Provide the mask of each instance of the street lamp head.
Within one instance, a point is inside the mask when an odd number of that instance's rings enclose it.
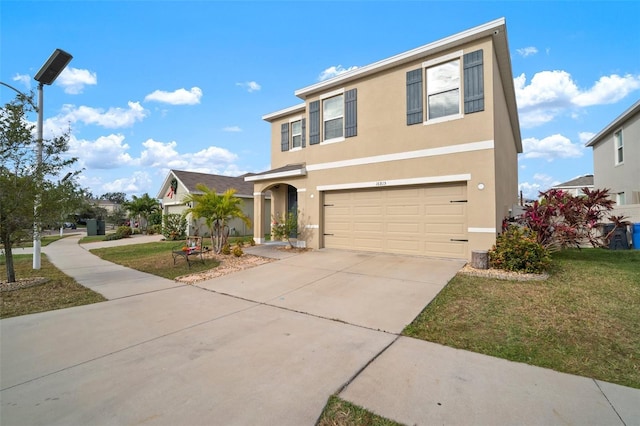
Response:
[[[47,61],[38,72],[35,76],[34,79],[42,84],[51,85],[71,60],[73,57],[69,53],[57,48]]]

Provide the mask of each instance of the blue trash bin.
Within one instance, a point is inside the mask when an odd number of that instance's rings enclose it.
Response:
[[[640,223],[636,223],[632,225],[633,229],[632,234],[632,241],[633,249],[640,250]]]

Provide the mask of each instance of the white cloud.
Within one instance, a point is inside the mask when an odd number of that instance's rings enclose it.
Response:
[[[12,80],[20,83],[29,90],[31,87],[31,77],[28,75],[20,74],[16,74],[12,79]]]
[[[165,143],[149,139],[142,144],[145,149],[141,152],[140,161],[141,166],[167,169],[175,169],[196,171],[197,170],[206,173],[213,173],[218,174],[227,169],[233,162],[237,160],[237,155],[223,148],[212,146],[195,153],[188,153],[180,154],[176,149],[178,143],[174,141]]]
[[[516,49],[516,52],[523,57],[527,57],[538,53],[538,49],[536,47],[530,46],[531,47],[519,48],[521,49]]]
[[[64,88],[65,93],[70,94],[80,94],[86,85],[97,85],[97,74],[84,69],[79,69],[71,67],[68,67],[64,69],[56,80],[56,83]]]
[[[560,183],[559,181],[553,179],[549,176],[544,174],[534,174],[533,178],[533,182],[523,182],[519,184],[519,190],[522,191],[523,197],[529,199],[537,199],[539,195],[539,192],[543,192]]]
[[[145,97],[144,102],[153,101],[171,104],[174,105],[192,105],[199,104],[203,94],[201,89],[197,87],[193,87],[188,91],[183,88],[170,92],[157,90]]]
[[[595,136],[595,133],[591,132],[580,132],[579,134],[579,138],[581,142],[581,143],[585,144]]]
[[[238,126],[228,126],[224,128],[223,127],[223,131],[228,132],[240,132],[243,130]]]
[[[128,103],[128,109],[120,108],[111,108],[106,111],[86,106],[75,107],[74,105],[64,105],[61,114],[54,118],[48,119],[45,128],[49,127],[54,130],[60,128],[65,129],[71,124],[78,122],[95,125],[107,128],[119,128],[130,127],[137,121],[142,121],[147,115],[147,111],[137,102],[129,102]]]
[[[131,176],[114,180],[103,184],[102,187],[103,192],[124,192],[130,195],[135,194],[140,195],[146,192],[153,198],[157,194],[153,191],[157,191],[157,182],[152,179],[149,174],[143,171],[135,171]]]
[[[572,101],[576,105],[584,107],[585,106],[608,104],[612,104],[618,102],[632,92],[640,88],[640,75],[636,76],[629,74],[621,77],[615,74],[608,76],[603,76],[595,83],[593,87],[577,95]]]
[[[130,147],[124,141],[125,137],[120,134],[113,134],[106,136],[102,136],[94,141],[80,140],[71,135],[69,145],[70,145],[69,154],[78,157],[82,166],[93,169],[112,169],[124,166],[136,165],[136,161],[127,153]]]
[[[550,161],[559,158],[577,158],[583,155],[582,146],[573,143],[563,135],[555,134],[542,139],[530,138],[523,139],[523,158],[529,159],[534,158],[541,158]]]
[[[535,127],[551,121],[568,110],[589,106],[615,103],[634,91],[640,89],[640,75],[635,76],[630,74],[621,77],[615,74],[601,77],[590,89],[580,89],[568,72],[559,70],[543,71],[535,74],[527,86],[527,79],[524,73],[514,78],[514,83],[521,124],[525,128]],[[578,117],[574,111],[570,116]]]
[[[336,66],[332,66],[328,68],[321,72],[318,78],[319,81],[323,81],[337,76],[346,72],[354,70],[358,68],[357,66],[352,66],[345,69],[341,64]]]
[[[261,90],[261,85],[254,81],[250,81],[248,82],[240,83],[236,83],[236,85],[245,88],[250,93],[252,92]]]

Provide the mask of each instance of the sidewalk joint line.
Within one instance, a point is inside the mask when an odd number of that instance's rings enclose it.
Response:
[[[626,422],[624,420],[618,412],[613,404],[609,399],[606,394],[600,386],[597,379],[592,379],[599,390],[609,404],[612,409],[616,414],[620,420],[623,426],[626,426]]]

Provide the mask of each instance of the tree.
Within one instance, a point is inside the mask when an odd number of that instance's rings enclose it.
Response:
[[[126,201],[126,193],[122,192],[107,192],[109,193],[102,194],[99,198],[99,199],[106,200],[113,202],[113,203],[123,205]]]
[[[37,141],[33,136],[34,126],[27,121],[27,114],[34,111],[33,95],[29,96],[20,95],[0,109],[0,241],[3,245],[7,270],[7,282],[16,282],[12,251],[14,245],[33,236],[33,223],[50,223],[59,221],[63,201],[59,195],[65,191],[69,194],[76,194],[79,190],[71,180],[63,186],[57,178],[60,173],[74,164],[78,159],[65,156],[68,149],[69,133],[49,140],[42,140],[42,162],[37,161]],[[39,208],[35,211],[34,206],[35,200],[39,198]],[[67,191],[68,187],[74,190]]]
[[[150,215],[160,209],[158,201],[145,193],[141,197],[133,196],[131,201],[126,201],[123,203],[123,207],[128,210],[131,216],[129,216],[138,218],[141,230],[146,230],[146,226]]]
[[[230,188],[220,195],[215,190],[209,188],[203,184],[197,184],[196,189],[202,193],[195,194],[189,194],[183,198],[183,202],[189,203],[193,206],[184,211],[183,215],[192,214],[195,219],[204,218],[206,224],[210,231],[213,250],[217,253],[221,252],[222,248],[227,242],[229,232],[228,221],[234,218],[241,219],[247,226],[251,226],[251,220],[246,216],[242,210],[242,199],[235,197],[236,189]]]

